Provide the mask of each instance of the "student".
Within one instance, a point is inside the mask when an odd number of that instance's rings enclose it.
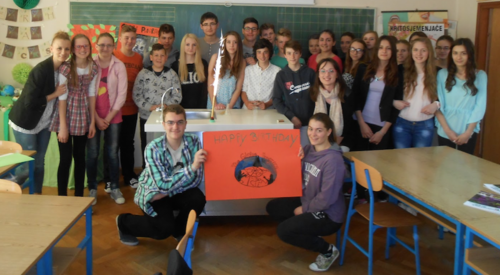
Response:
[[[337,55],[332,52],[335,46],[335,37],[334,33],[330,30],[325,30],[320,33],[319,42],[320,47],[321,51],[319,54],[313,55],[308,59],[308,66],[316,72],[317,67],[317,63],[319,63],[322,59],[329,58],[333,58],[339,65],[342,72],[343,70],[342,60]]]
[[[241,100],[240,96],[243,84],[246,64],[243,58],[242,40],[237,32],[229,31],[224,35],[224,48],[225,54],[222,55],[221,60],[221,67],[219,73],[218,91],[216,93],[216,97],[214,100],[214,89],[213,85],[209,85],[208,88],[209,97],[207,101],[207,109],[211,109],[213,103],[216,110],[229,109],[237,109],[241,108]],[[209,64],[209,83],[213,83],[215,78],[215,68],[218,55],[213,55]]]
[[[438,98],[442,106],[440,111],[436,111],[438,140],[439,145],[445,145],[470,154],[474,153],[476,143],[477,135],[480,129],[480,122],[484,117],[486,106],[487,92],[487,76],[485,72],[481,70],[477,70],[473,43],[467,38],[460,38],[453,43],[451,48],[450,61],[447,69],[441,69],[438,74],[437,81]]]
[[[298,41],[290,40],[285,46],[285,54],[288,64],[276,76],[273,91],[273,104],[279,113],[284,114],[293,124],[295,129],[301,129],[301,144],[305,145],[308,144],[307,133],[307,124],[314,111],[314,103],[310,97],[309,90],[314,83],[315,75],[314,71],[308,67],[301,65],[299,61],[302,51],[302,47]]]
[[[395,100],[394,105],[400,112],[393,129],[394,148],[431,147],[434,136],[434,113],[438,110],[439,104],[437,100],[436,75],[436,69],[432,44],[428,38],[419,38],[413,40],[410,49],[412,57],[405,63],[404,70],[404,92],[402,100]]]
[[[145,130],[145,124],[151,113],[158,108],[162,108],[161,101],[165,92],[167,92],[163,99],[163,104],[167,106],[171,104],[179,104],[182,99],[182,93],[180,90],[180,82],[178,76],[175,71],[164,65],[167,57],[165,48],[160,44],[154,44],[150,53],[150,58],[153,62],[152,66],[144,68],[140,71],[135,81],[133,92],[133,99],[139,109],[141,145],[142,156],[144,156],[145,149],[147,144],[147,138]],[[143,158],[143,169],[147,163]]]
[[[319,54],[321,51],[319,44],[319,34],[314,34],[310,36],[308,43],[309,55],[310,53],[309,57],[316,54]],[[307,59],[309,59],[308,57]]]
[[[243,41],[243,56],[245,60],[247,65],[252,65],[256,64],[255,56],[253,52],[253,47],[257,39],[257,35],[259,32],[259,27],[258,22],[254,17],[250,17],[243,20],[243,25],[242,32],[244,37]]]
[[[425,33],[420,31],[415,31],[417,32],[414,32],[410,35],[409,40],[411,43],[414,39],[421,38],[428,38],[428,37]]]
[[[92,50],[90,41],[86,35],[78,34],[71,40],[71,50],[72,54],[69,62],[64,62],[59,68],[59,83],[67,83],[67,93],[58,97],[57,106],[49,130],[57,133],[59,152],[59,165],[57,174],[58,188],[58,196],[66,196],[71,164],[73,158],[75,163],[74,168],[75,196],[83,197],[85,172],[86,167],[85,162],[85,154],[87,138],[92,138],[95,134],[96,130],[95,123],[95,91],[98,69],[92,58],[91,54]],[[96,192],[90,195],[90,197],[96,197]]]
[[[312,116],[309,121],[307,133],[310,143],[302,148],[298,156],[302,159],[303,189],[303,194],[301,198],[280,198],[272,200],[267,204],[266,209],[271,217],[280,223],[277,228],[277,236],[286,243],[319,253],[315,261],[308,267],[314,271],[327,271],[340,254],[336,246],[327,242],[320,236],[326,236],[334,234],[341,228],[345,214],[345,201],[342,192],[342,188],[345,171],[342,154],[336,142],[334,134],[335,126],[326,114],[319,113]]]
[[[357,132],[356,150],[360,151],[371,150],[380,150],[389,148],[390,133],[389,131],[392,124],[396,121],[399,111],[393,107],[393,101],[401,91],[403,84],[403,74],[402,67],[398,68],[395,50],[396,46],[392,39],[387,36],[381,36],[374,48],[378,51],[369,65],[360,64],[358,68],[353,86],[354,100],[355,120],[357,120],[359,127],[353,127]]]
[[[282,70],[287,64],[287,60],[285,57],[285,44],[291,40],[292,38],[290,30],[289,30],[285,28],[281,28],[278,32],[277,37],[277,41],[279,52],[271,58],[271,64],[275,65],[281,68]],[[300,64],[305,64],[305,63],[304,59],[300,58],[299,60]]]
[[[452,37],[448,35],[444,35],[440,37],[439,37],[436,43],[436,65],[440,68],[447,68],[448,62],[448,57],[450,52],[451,46],[452,45],[454,41]]]
[[[411,48],[410,44],[407,40],[401,39],[403,40],[399,40],[396,44],[397,50],[397,61],[398,65],[400,65],[404,64],[407,59],[409,58],[410,54],[410,48]]]
[[[170,68],[172,63],[178,60],[180,54],[178,50],[173,47],[175,39],[175,31],[173,26],[168,24],[162,24],[159,29],[158,43],[162,45],[165,49],[167,58],[163,65]],[[148,55],[144,55],[143,68],[147,68],[152,66],[152,61]]]
[[[270,41],[272,43],[273,47],[273,54],[277,54],[279,51],[279,49],[277,45],[276,44],[276,37],[275,28],[273,24],[269,23],[265,23],[261,25],[260,30],[260,34],[259,34],[261,39],[266,39]]]
[[[104,132],[104,152],[107,156],[109,167],[110,182],[106,184],[105,191],[111,194],[111,198],[118,204],[123,204],[125,200],[119,188],[119,161],[118,156],[119,140],[122,118],[121,109],[126,101],[127,83],[127,74],[125,66],[120,60],[113,55],[114,39],[109,33],[101,33],[97,39],[97,44],[98,54],[93,58],[98,67],[98,76],[96,86],[97,91],[96,100],[96,113],[95,117],[97,129],[95,135],[87,141],[87,174],[89,194],[94,194],[97,189],[97,162],[100,150],[101,132]]]
[[[51,121],[54,108],[55,99],[65,93],[67,88],[66,83],[59,83],[59,67],[69,56],[71,52],[71,42],[67,32],[59,31],[54,36],[52,40],[50,49],[52,56],[37,64],[30,72],[22,94],[12,108],[9,115],[9,125],[12,127],[16,142],[20,144],[24,150],[37,150],[34,159],[34,186],[36,194],[41,194],[44,177],[44,161],[51,134],[48,128]],[[16,169],[17,181],[21,186],[29,176],[29,165],[25,164]]]
[[[206,12],[201,16],[200,23],[200,27],[205,35],[205,36],[199,39],[198,40],[201,53],[201,58],[207,62],[210,60],[213,54],[217,54],[219,49],[220,37],[217,36],[217,30],[219,26],[218,18],[214,13],[210,12]]]
[[[349,48],[349,53],[346,58],[343,77],[345,82],[349,89],[352,89],[353,82],[360,64],[368,64],[368,56],[366,53],[366,49],[367,49],[366,45],[362,39],[354,39],[351,43],[350,50]]]
[[[199,43],[200,40],[194,34],[188,33],[183,37],[180,48],[180,52],[181,52],[179,60],[172,64],[172,68],[179,77],[181,83],[182,95],[182,100],[179,104],[186,109],[206,109],[207,96],[208,92],[207,88],[208,68],[208,63],[202,58]]]
[[[194,209],[198,217],[203,210],[206,202],[205,197],[198,187],[203,178],[203,164],[207,158],[207,152],[202,149],[200,141],[196,135],[185,133],[187,123],[185,110],[179,105],[167,105],[163,111],[164,120],[162,124],[165,130],[165,134],[149,143],[145,153],[146,167],[139,177],[139,186],[134,197],[134,201],[144,213],[145,215],[121,214],[116,217],[116,221],[120,240],[123,244],[134,246],[139,243],[137,237],[146,237],[161,240],[173,236],[179,240],[184,235],[189,212]],[[173,210],[179,210],[179,214],[174,218]]]
[[[242,99],[244,104],[242,108],[252,110],[256,108],[263,110],[273,107],[272,94],[276,75],[281,69],[268,61],[273,54],[272,50],[273,50],[272,44],[266,39],[259,39],[254,45],[254,53],[258,60],[257,64],[253,65],[247,66],[245,70],[245,74],[242,91]]]
[[[121,29],[119,38],[121,43],[121,48],[113,51],[114,56],[124,63],[127,73],[127,93],[126,100],[121,110],[122,114],[122,124],[119,145],[121,169],[124,184],[129,185],[133,188],[137,188],[137,176],[134,170],[135,164],[134,149],[134,141],[136,130],[138,115],[138,109],[133,100],[132,96],[134,83],[137,76],[143,67],[142,56],[132,50],[136,43],[137,36],[135,27],[124,24]]]
[[[371,31],[367,31],[363,34],[362,38],[365,43],[367,47],[367,50],[365,54],[367,54],[369,63],[373,58],[374,55],[376,51],[375,49],[374,51],[374,47],[377,42],[378,38],[378,35],[376,31],[370,30]]]
[[[341,57],[341,59],[344,65],[345,65],[345,60],[349,53],[350,46],[352,42],[355,38],[355,36],[353,33],[349,32],[345,32],[341,35],[340,40],[340,44],[341,50],[343,54]]]

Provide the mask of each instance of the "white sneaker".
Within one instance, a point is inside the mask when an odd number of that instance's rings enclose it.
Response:
[[[122,204],[126,201],[125,200],[120,190],[118,188],[116,189],[112,189],[111,192],[111,198],[118,204]]]
[[[138,180],[134,178],[132,178],[129,183],[130,183],[130,187],[134,188],[132,189],[137,189],[138,187]]]
[[[94,201],[92,203],[93,206],[96,205],[97,199],[97,190],[95,189],[91,189],[89,192],[89,197],[95,198],[94,199]]]
[[[318,255],[315,262],[311,264],[310,264],[309,268],[313,271],[327,271],[340,254],[337,248],[332,244],[331,243],[332,250],[332,254],[330,257],[326,257],[322,254]]]
[[[112,192],[111,187],[111,182],[107,182],[105,183],[105,187],[104,191],[107,193],[111,193]]]

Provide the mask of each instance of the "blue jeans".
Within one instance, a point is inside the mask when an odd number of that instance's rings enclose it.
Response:
[[[407,148],[430,147],[432,144],[434,133],[434,118],[432,118],[427,120],[414,122],[406,120],[398,116],[396,123],[393,127],[393,133],[394,145],[396,149]]]
[[[109,170],[109,174],[111,185],[111,189],[115,189],[118,188],[119,176],[119,159],[118,155],[120,130],[121,128],[121,122],[116,124],[110,124],[108,128],[103,131],[96,129],[96,133],[95,136],[87,141],[87,170],[88,186],[89,190],[93,189],[97,189],[97,164],[100,148],[100,142],[101,132],[104,132],[104,151],[108,158]]]
[[[48,146],[51,134],[51,132],[47,129],[43,129],[37,134],[27,134],[23,133],[13,130],[14,135],[17,143],[18,143],[22,146],[23,150],[36,150],[37,152],[34,157],[34,192],[40,194],[42,193],[42,189],[44,177],[44,164],[45,156]],[[16,170],[16,174],[19,184],[21,185],[25,182],[29,175],[29,167],[28,163],[19,166]]]

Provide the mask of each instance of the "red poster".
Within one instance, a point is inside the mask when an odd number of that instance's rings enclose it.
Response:
[[[300,145],[300,130],[242,130],[236,131],[203,132],[203,139],[204,148],[208,154],[205,166],[205,190],[207,200],[224,200],[288,197],[302,197],[302,185],[301,162],[298,156]]]
[[[92,48],[92,56],[94,56],[98,53],[96,46],[98,36],[102,33],[110,33],[114,38],[116,42],[116,36],[115,31],[116,27],[114,25],[92,24],[80,25],[74,24],[68,24],[69,31],[68,33],[70,36],[72,38],[78,34],[83,34],[87,36],[91,42]]]

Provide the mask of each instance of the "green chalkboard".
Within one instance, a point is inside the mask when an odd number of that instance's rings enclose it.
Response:
[[[225,32],[231,30],[237,31],[241,34],[243,20],[248,17],[255,17],[260,24],[267,23],[274,23],[277,32],[282,27],[290,29],[292,33],[293,39],[299,40],[303,46],[307,45],[308,36],[324,29],[331,29],[336,35],[338,40],[341,33],[348,31],[353,32],[358,38],[365,31],[374,29],[374,23],[375,9],[367,9],[325,8],[290,7],[234,6],[228,7],[221,5],[177,4],[110,3],[70,2],[70,23],[75,24],[102,24],[119,26],[122,21],[141,25],[156,26],[166,23],[173,25],[176,31],[176,40],[174,46],[178,48],[184,34],[190,32],[200,37],[203,36],[199,21],[202,14],[208,11],[215,13],[220,21],[220,28]]]

